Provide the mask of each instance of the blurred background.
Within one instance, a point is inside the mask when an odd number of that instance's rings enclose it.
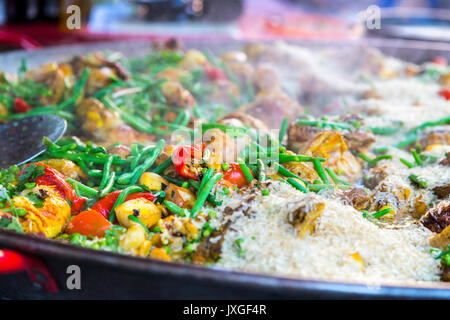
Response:
[[[184,39],[238,39],[242,40],[271,39],[309,39],[352,41],[367,37],[385,38],[383,37],[446,42],[450,42],[450,0],[444,0],[281,0],[130,0],[126,1],[76,0],[71,1],[43,0],[0,0],[0,51],[20,49],[34,50],[41,47],[82,42],[111,40],[129,38],[147,39],[177,37]],[[80,8],[80,28],[69,29],[66,22],[72,15],[67,10],[73,4]]]

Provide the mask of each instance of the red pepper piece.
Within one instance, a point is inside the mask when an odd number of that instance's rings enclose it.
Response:
[[[238,163],[230,163],[230,168],[227,170],[223,172],[223,180],[230,182],[233,185],[239,188],[246,186],[248,182],[243,173]],[[252,174],[253,176],[253,172],[249,169]]]
[[[226,80],[228,78],[227,77],[224,71],[221,69],[217,67],[214,67],[208,64],[205,64],[204,66],[204,70],[205,74],[210,81]]]
[[[439,91],[438,94],[447,100],[450,100],[450,89],[443,89]]]
[[[118,190],[108,194],[104,197],[95,203],[91,208],[99,213],[104,217],[108,219],[113,206],[122,190]],[[149,192],[140,192],[138,193],[129,194],[125,200],[126,201],[139,198],[144,198],[150,201],[155,202],[156,196]]]
[[[76,213],[82,210],[83,207],[86,202],[86,198],[78,197],[76,193],[71,184],[66,181],[64,175],[58,171],[48,166],[38,162],[34,163],[38,166],[45,166],[45,174],[37,177],[36,180],[36,184],[41,185],[54,186],[61,196],[68,200],[73,204],[71,209],[72,213]],[[27,164],[24,168],[28,166]]]
[[[25,113],[32,109],[30,105],[27,104],[24,100],[20,98],[16,98],[14,101],[14,112],[17,113]]]
[[[73,217],[71,221],[67,224],[65,228],[65,232],[70,235],[76,233],[86,236],[99,237],[104,237],[106,232],[112,225],[104,216],[95,210],[89,209],[90,210],[80,212],[80,213]]]
[[[188,163],[192,163],[193,159],[199,160],[201,159],[204,149],[206,145],[203,142],[201,146],[197,145],[190,145],[177,147],[174,151],[172,155],[172,161],[174,165],[176,172],[181,176],[188,179],[199,180],[199,176],[198,173],[193,172],[189,170]]]

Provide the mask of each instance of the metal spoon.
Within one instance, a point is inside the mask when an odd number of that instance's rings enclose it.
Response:
[[[57,116],[51,115],[40,115],[22,118],[18,120],[14,120],[0,126],[0,168],[7,168],[15,164],[19,165],[32,159],[46,150],[46,146],[42,142],[43,137],[48,137],[51,141],[56,142],[63,135],[67,128],[67,124],[65,120]]]

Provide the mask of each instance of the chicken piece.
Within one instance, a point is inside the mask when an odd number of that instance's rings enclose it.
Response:
[[[78,119],[81,124],[82,131],[91,139],[92,139],[99,144],[109,145],[118,142],[126,146],[128,146],[135,142],[140,142],[147,143],[154,140],[153,136],[145,133],[141,133],[137,131],[123,122],[119,114],[106,108],[99,100],[93,98],[89,98],[84,100],[77,106],[75,111]]]
[[[165,79],[169,81],[173,81],[178,82],[180,79],[189,75],[189,74],[190,73],[185,70],[174,68],[167,68],[157,74],[156,77],[158,79]]]
[[[204,65],[208,63],[208,61],[205,55],[201,52],[197,50],[191,49],[186,52],[183,58],[179,63],[178,66],[182,69],[189,71],[192,71],[201,68],[203,68]]]
[[[127,80],[130,78],[130,74],[128,72],[120,63],[108,60],[103,54],[99,53],[95,53],[82,56],[75,56],[68,62],[72,67],[74,74],[79,78],[85,68],[90,68],[91,70],[95,68],[99,69],[106,68],[111,70],[114,75],[118,78],[122,80]]]
[[[336,172],[339,171],[343,171],[343,175],[348,182],[355,183],[360,179],[362,174],[362,169],[360,164],[350,151],[349,151],[342,134],[332,131],[323,131],[317,135],[314,139],[305,144],[300,150],[299,153],[309,156],[319,157],[323,157],[327,159],[324,166],[329,168]]]
[[[446,266],[442,266],[442,268],[441,281],[448,282],[450,282],[450,265],[444,265]]]
[[[47,165],[58,171],[67,177],[72,179],[79,180],[83,180],[87,178],[87,176],[81,168],[76,164],[73,161],[65,159],[46,159],[48,160],[43,160],[41,161],[42,163]]]
[[[349,205],[353,207],[357,210],[362,210],[367,208],[369,203],[370,197],[366,189],[359,187],[355,187],[347,190],[341,190],[340,192],[340,196],[341,200],[344,204]]]
[[[440,233],[450,225],[450,201],[442,201],[432,208],[428,210],[428,211],[421,219],[421,223],[426,227],[432,231],[438,233]]]
[[[63,231],[64,226],[68,221],[71,215],[71,209],[68,203],[53,186],[44,186],[38,185],[32,191],[26,190],[19,196],[13,197],[12,202],[16,208],[22,208],[26,210],[25,216],[19,218],[19,220],[25,233],[41,233],[49,238],[53,238]],[[30,200],[34,198],[39,199],[42,203]],[[33,198],[29,195],[33,193]]]
[[[258,92],[266,90],[277,90],[280,86],[280,81],[278,73],[276,69],[270,64],[260,64],[255,68],[254,77],[254,84]]]
[[[199,244],[192,258],[193,262],[203,264],[208,262],[211,263],[215,263],[219,259],[222,252],[222,245],[227,231],[229,227],[231,222],[229,221],[218,229],[212,232],[210,237],[203,239]],[[211,239],[215,239],[213,243]]]
[[[194,97],[192,95],[188,90],[184,89],[182,85],[178,82],[174,81],[167,81],[162,84],[161,91],[166,100],[168,105],[172,106],[186,109],[191,108],[195,101]]]
[[[388,175],[387,171],[387,167],[388,166],[384,165],[382,166],[378,166],[370,169],[369,171],[364,178],[364,185],[369,188],[372,189],[376,188]]]
[[[432,145],[450,145],[450,127],[441,127],[437,128],[433,128],[432,130],[427,130],[423,132],[420,139],[420,143],[423,148],[425,148]]]
[[[450,244],[450,225],[443,230],[439,233],[435,235],[433,235],[430,239],[430,245],[436,248],[446,250]]]
[[[241,94],[239,86],[234,82],[227,79],[219,79],[214,81],[214,90],[206,96],[206,101],[213,101],[217,104],[223,104],[227,106],[231,106],[235,105],[236,101],[240,101],[240,96]]]
[[[445,158],[438,163],[441,165],[446,166],[450,166],[450,152],[447,153]]]
[[[438,199],[444,199],[448,197],[450,193],[450,183],[448,183],[448,184],[440,186],[436,186],[433,190],[434,194],[436,195]]]
[[[104,141],[108,139],[109,132],[120,124],[121,120],[119,114],[106,108],[99,100],[93,98],[89,98],[82,101],[76,108],[76,115],[81,125],[81,129],[86,133],[98,141]]]
[[[255,73],[254,69],[252,65],[246,62],[230,61],[226,62],[225,62],[228,69],[234,76],[237,80],[242,88],[246,88],[248,86],[252,86],[253,88],[252,79],[254,79],[254,73]]]
[[[108,154],[117,155],[122,159],[126,159],[130,154],[131,156],[131,148],[127,146],[122,145],[118,145],[108,149]]]
[[[297,237],[301,239],[310,234],[314,232],[315,228],[315,224],[321,213],[325,207],[325,203],[315,203],[313,204],[303,205],[298,208],[294,211],[288,214],[287,219],[290,224],[295,228],[297,233]]]
[[[344,139],[346,143],[350,150],[353,150],[359,153],[370,147],[370,146],[374,141],[375,143],[375,138],[373,134],[368,133],[364,132],[358,130],[358,131],[349,132],[345,132],[344,135]]]
[[[64,72],[60,69],[56,63],[50,63],[28,72],[27,71],[26,77],[43,84],[47,88],[51,89],[51,93],[47,96],[40,98],[40,102],[44,105],[56,105],[61,99],[66,89],[65,79]]]
[[[154,191],[161,191],[165,186],[169,185],[168,181],[166,179],[159,175],[153,172],[144,172],[139,179],[139,184],[145,185],[149,190]]]
[[[319,179],[317,172],[310,164],[302,162],[287,162],[283,164],[283,165],[286,169],[304,179],[310,183],[312,183],[316,180]]]
[[[131,254],[143,256],[147,256],[150,252],[151,246],[151,242],[147,238],[147,234],[144,228],[138,223],[132,222],[131,226],[127,230],[126,234],[120,239],[119,243],[119,247],[126,252]]]
[[[303,113],[303,108],[294,100],[280,90],[274,89],[276,90],[270,90],[261,91],[256,97],[254,101],[239,108],[239,111],[247,114],[251,114],[266,124],[271,129],[279,129],[284,118],[294,119]]]
[[[156,224],[161,218],[161,210],[152,202],[147,199],[143,198],[139,198],[135,199],[129,200],[121,204],[115,208],[116,215],[119,222],[123,227],[129,228],[132,222],[129,218],[130,214],[131,215],[137,218],[148,228],[150,228]]]
[[[232,138],[225,133],[219,129],[210,129],[204,133],[203,137],[203,141],[206,145],[205,150],[208,150],[211,154],[207,162],[208,166],[219,170],[222,163],[236,162],[238,152],[237,147]]]
[[[164,230],[162,231],[167,230],[169,234],[173,237],[185,237],[189,241],[197,240],[199,232],[196,226],[192,222],[191,218],[183,218],[176,216],[172,215],[166,217],[160,221],[158,225]],[[179,245],[182,247],[182,241]]]
[[[155,248],[151,251],[150,256],[151,258],[161,260],[167,261],[171,261],[172,259],[165,249],[163,248]]]
[[[165,190],[166,195],[164,199],[172,202],[179,206],[180,208],[191,209],[195,203],[196,199],[196,197],[194,193],[188,189],[181,187],[177,186],[174,184],[170,183]]]
[[[375,191],[371,195],[368,207],[371,211],[378,211],[383,209],[387,206],[391,206],[394,210],[393,214],[384,216],[384,218],[393,218],[397,215],[401,216],[405,213],[414,209],[408,206],[410,202],[411,190],[403,185],[395,185],[394,187],[388,183],[382,182],[377,187]],[[413,215],[417,214],[414,210]]]
[[[325,130],[312,126],[303,125],[295,123],[291,123],[288,128],[288,147],[292,150],[297,150],[301,148],[302,144],[316,137],[318,133],[322,132]],[[367,148],[375,141],[375,137],[371,134],[360,131],[347,132],[346,130],[343,134],[345,142],[350,149],[359,152]]]
[[[299,150],[303,145],[305,143],[315,138],[319,133],[323,131],[323,130],[317,127],[298,124],[294,122],[289,124],[288,131],[287,130],[288,138],[288,148],[291,150]]]
[[[75,56],[72,60],[67,63],[72,67],[74,74],[79,78],[85,68],[90,68],[90,73],[85,88],[86,94],[90,96],[99,90],[111,84],[114,78],[124,80],[128,80],[130,76],[127,70],[118,62],[109,61],[102,53],[94,53],[83,56]]]
[[[440,84],[444,87],[450,87],[450,72],[448,72],[446,73],[441,75],[439,81]]]
[[[269,128],[260,120],[250,115],[239,112],[232,112],[222,118],[217,122],[227,125],[239,127],[247,127],[255,129],[261,134],[269,133]]]

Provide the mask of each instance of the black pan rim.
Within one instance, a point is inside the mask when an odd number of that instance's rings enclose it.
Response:
[[[333,281],[293,278],[236,271],[199,266],[200,265],[161,261],[153,259],[136,257],[128,255],[86,248],[50,239],[45,239],[8,230],[0,230],[0,245],[37,257],[41,255],[53,256],[74,261],[80,260],[121,270],[125,269],[144,274],[149,273],[175,277],[182,279],[188,278],[199,281],[206,281],[210,283],[224,283],[234,286],[244,285],[255,289],[276,290],[291,294],[308,291],[317,293],[343,295],[358,295],[362,298],[389,298],[412,299],[450,299],[450,284],[438,282],[421,282],[416,285],[409,284],[405,285],[399,284],[380,285]]]

